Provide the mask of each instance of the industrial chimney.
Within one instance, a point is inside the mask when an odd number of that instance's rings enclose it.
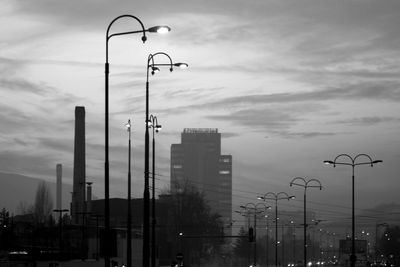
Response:
[[[61,210],[62,208],[62,164],[57,164],[56,167],[56,173],[57,177],[56,182],[56,209]]]
[[[72,219],[75,224],[81,224],[80,220],[82,220],[82,216],[78,215],[85,212],[85,181],[86,177],[85,142],[85,108],[82,106],[75,106],[75,132],[74,147],[73,188],[71,211]]]

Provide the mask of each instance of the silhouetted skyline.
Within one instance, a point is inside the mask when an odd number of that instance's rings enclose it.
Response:
[[[156,1],[121,1],[117,3],[80,1],[56,2],[39,0],[34,2],[6,1],[0,4],[2,19],[2,36],[0,44],[1,136],[0,171],[25,175],[55,181],[56,163],[63,164],[63,182],[71,185],[73,176],[74,126],[74,106],[86,106],[86,179],[93,182],[93,195],[104,198],[104,83],[105,37],[106,28],[112,19],[121,14],[131,14],[140,18],[147,28],[156,25],[168,25],[173,30],[167,35],[147,34],[148,40],[144,45],[138,36],[125,36],[113,39],[110,44],[110,197],[126,197],[127,169],[127,139],[124,125],[129,117],[132,121],[132,189],[134,198],[142,197],[144,144],[144,102],[147,55],[160,51],[169,53],[176,61],[187,62],[191,68],[171,76],[166,69],[151,77],[150,112],[156,115],[163,129],[157,137],[157,193],[169,188],[169,147],[178,142],[183,128],[218,128],[223,134],[224,153],[232,155],[236,161],[233,167],[233,209],[248,202],[257,202],[256,197],[270,191],[285,191],[300,197],[292,202],[282,204],[283,209],[302,210],[301,192],[288,186],[292,178],[299,176],[319,179],[325,187],[323,191],[309,192],[309,208],[317,212],[317,217],[330,221],[350,217],[351,189],[351,169],[344,166],[333,168],[322,163],[342,153],[353,155],[365,153],[384,162],[373,167],[363,166],[356,169],[356,212],[386,203],[400,203],[398,195],[400,110],[399,53],[400,5],[398,0],[332,1],[308,0],[291,1],[267,0],[243,1]],[[123,20],[113,30],[137,30],[139,25]],[[384,215],[375,212],[376,221]]]

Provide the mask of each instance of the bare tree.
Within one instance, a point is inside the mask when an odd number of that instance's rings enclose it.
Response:
[[[48,220],[52,215],[53,205],[53,201],[51,193],[48,184],[43,181],[39,183],[36,193],[34,206],[33,210],[35,219],[37,223],[42,224],[46,223]]]

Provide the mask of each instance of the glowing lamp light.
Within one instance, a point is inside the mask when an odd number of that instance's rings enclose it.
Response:
[[[187,63],[176,63],[173,65],[182,69],[185,69],[189,67]]]
[[[161,34],[165,34],[169,32],[170,30],[171,32],[171,28],[167,26],[155,26],[148,29],[149,32],[155,32]]]

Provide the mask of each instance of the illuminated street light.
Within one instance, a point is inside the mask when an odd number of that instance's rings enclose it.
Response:
[[[257,197],[258,199],[266,201],[267,200],[274,200],[275,202],[275,266],[278,266],[278,222],[277,224],[278,218],[278,200],[288,199],[286,200],[288,200],[296,198],[293,196],[289,196],[287,193],[283,192],[276,193],[270,192],[269,192],[262,196]]]
[[[142,34],[142,38],[143,44],[147,39],[146,32],[159,32],[163,33],[167,32],[171,29],[166,26],[158,26],[152,27],[146,30],[141,20],[136,17],[132,15],[121,15],[112,20],[110,24],[108,25],[106,33],[106,52],[105,75],[105,167],[105,203],[104,207],[105,223],[105,246],[104,253],[105,267],[110,267],[110,246],[109,248],[110,240],[110,219],[109,196],[109,50],[109,41],[112,37],[116,36],[133,34],[140,33]],[[119,32],[111,34],[110,33],[111,26],[117,21],[123,18],[130,18],[136,20],[140,24],[141,28],[140,30],[134,31]],[[143,259],[143,267],[149,267],[148,257]],[[131,267],[131,258],[127,258],[127,267]]]
[[[356,260],[357,260],[356,256],[355,245],[355,188],[354,184],[355,184],[354,172],[355,166],[364,165],[370,165],[372,168],[374,164],[380,163],[383,161],[381,160],[375,160],[373,161],[371,157],[369,155],[365,154],[359,154],[354,157],[354,158],[347,154],[341,154],[336,157],[334,161],[326,160],[325,159],[324,164],[329,164],[334,166],[332,167],[336,167],[336,165],[344,165],[351,166],[352,168],[352,246],[350,259],[351,267],[355,267]],[[343,157],[347,158],[351,161],[349,162],[337,162],[338,159]],[[356,163],[357,159],[361,157],[363,157],[368,159],[368,161]]]
[[[290,186],[294,186],[292,185],[303,187],[304,189],[304,247],[303,262],[304,266],[306,266],[307,260],[307,229],[306,208],[306,196],[307,188],[317,188],[322,189],[322,186],[319,180],[315,179],[309,179],[307,182],[306,179],[302,177],[296,177],[290,182]],[[311,183],[316,183],[319,185],[314,185]]]
[[[150,230],[149,232],[150,224],[150,214],[149,210],[150,206],[149,179],[149,129],[148,125],[149,117],[149,72],[150,68],[152,69],[151,74],[153,75],[161,69],[157,68],[163,66],[168,66],[171,73],[173,70],[174,66],[188,65],[185,63],[173,63],[171,57],[167,54],[163,52],[159,52],[157,53],[149,55],[147,60],[146,83],[146,101],[145,108],[146,106],[145,119],[145,164],[144,179],[143,208],[143,267],[148,267],[149,265],[148,261],[150,254],[150,245],[149,247],[150,239]],[[169,59],[169,63],[155,63],[154,58],[159,55],[163,55]],[[155,267],[155,255],[153,255],[152,260],[152,267]]]
[[[132,250],[132,240],[131,233],[132,235],[131,222],[131,123],[130,118],[125,126],[127,127],[128,135],[128,195],[127,200],[128,198],[127,209],[127,259],[128,259],[127,263],[127,267],[131,266]]]
[[[261,209],[260,212],[258,206],[262,206],[264,207],[264,212],[267,212],[265,211],[272,208],[263,203],[256,203],[258,204],[251,203],[247,203],[245,206],[241,205],[240,208],[242,208],[246,210],[246,211],[250,210],[253,212],[254,216],[254,252],[253,265],[256,266],[257,266],[257,245],[256,247],[257,239],[257,214],[261,214],[263,212]]]
[[[158,124],[157,116],[150,115],[150,119],[148,121],[148,127],[152,128],[153,137],[152,140],[152,217],[152,234],[151,251],[152,259],[151,257],[152,262],[151,267],[155,267],[156,257],[156,224],[155,203],[155,133],[157,133],[161,130],[162,126]]]

